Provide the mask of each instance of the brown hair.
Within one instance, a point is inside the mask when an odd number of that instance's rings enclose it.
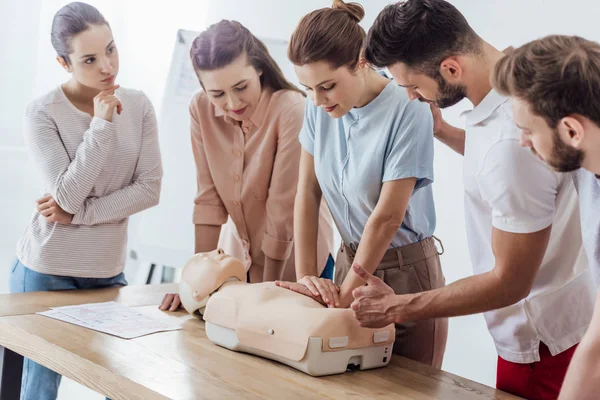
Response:
[[[85,3],[79,2],[73,2],[66,5],[56,12],[53,19],[51,30],[51,42],[58,56],[63,58],[65,62],[69,65],[71,61],[69,55],[72,51],[71,45],[71,41],[74,36],[90,28],[90,25],[105,25],[110,27],[108,23],[101,13],[94,7]]]
[[[552,35],[528,43],[516,49],[498,61],[492,72],[492,85],[501,94],[518,98],[525,101],[535,114],[543,117],[551,128],[555,128],[561,119],[572,114],[581,114],[600,126],[600,44],[575,36]]]
[[[270,88],[274,91],[283,90],[293,90],[305,95],[303,92],[285,78],[281,70],[270,54],[265,44],[251,33],[247,28],[237,21],[222,20],[199,34],[193,41],[190,52],[192,63],[196,72],[203,70],[212,70],[221,68],[231,63],[241,55],[246,52],[250,64],[256,69],[262,71],[261,84]]]
[[[309,13],[300,20],[291,37],[288,49],[288,57],[294,65],[303,65],[319,61],[328,61],[334,69],[345,65],[353,71],[356,67],[365,42],[366,33],[359,23],[363,18],[365,13],[363,7],[356,3],[345,3],[341,0],[334,0],[331,8],[323,8]]]

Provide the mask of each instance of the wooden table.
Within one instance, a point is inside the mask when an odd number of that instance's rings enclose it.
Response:
[[[19,375],[19,389],[22,357],[27,357],[114,400],[123,399],[318,399],[433,399],[456,400],[479,399],[513,399],[517,398],[486,386],[395,355],[388,367],[374,370],[350,372],[338,375],[316,378],[269,360],[220,348],[207,339],[202,321],[181,311],[173,313],[161,312],[157,307],[164,293],[176,291],[176,286],[171,284],[90,291],[33,293],[0,296],[0,346],[5,347],[0,400],[18,399],[17,389],[10,386]],[[153,317],[175,319],[183,323],[183,330],[154,334],[130,340],[122,339],[31,313],[46,310],[51,306],[88,303],[112,300],[119,301]]]

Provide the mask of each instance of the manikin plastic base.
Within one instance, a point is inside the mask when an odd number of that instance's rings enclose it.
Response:
[[[313,376],[323,376],[343,373],[348,370],[363,370],[377,368],[386,366],[390,361],[392,354],[393,343],[356,349],[344,349],[326,352],[322,351],[322,338],[310,337],[308,341],[308,347],[303,359],[299,361],[294,361],[275,354],[241,345],[234,330],[206,322],[205,327],[207,336],[213,343],[231,350],[248,353],[277,361]]]

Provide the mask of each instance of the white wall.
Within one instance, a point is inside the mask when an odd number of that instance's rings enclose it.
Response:
[[[0,77],[3,94],[0,106],[0,150],[11,153],[0,153],[0,268],[0,276],[7,276],[8,264],[14,253],[14,245],[28,218],[37,188],[35,175],[22,149],[21,119],[24,107],[30,100],[60,84],[67,76],[55,61],[49,38],[51,18],[54,12],[68,1],[56,0],[30,0],[24,1],[0,0],[0,59],[2,67]],[[103,12],[112,25],[121,56],[120,81],[123,85],[145,90],[158,110],[162,102],[162,94],[178,27],[200,31],[208,24],[223,18],[239,20],[258,36],[287,40],[300,17],[313,9],[330,5],[328,0],[281,1],[273,0],[218,0],[173,0],[167,3],[136,0],[87,0]],[[568,2],[556,0],[450,0],[462,11],[476,31],[493,45],[501,49],[510,45],[517,46],[525,42],[550,33],[577,34],[600,42],[600,32],[596,29],[600,6],[593,0],[572,0]],[[464,229],[462,173],[461,158],[440,144],[436,144],[434,195],[436,199],[438,222],[437,236],[444,242],[446,252],[441,258],[448,283],[469,275],[471,270]],[[494,386],[496,355],[482,315],[452,319],[444,369],[489,385]],[[368,27],[380,9],[390,1],[370,0],[361,1],[368,11],[363,26]],[[461,110],[470,108],[469,104],[462,103],[443,112],[447,120],[460,127],[463,123],[458,116]],[[6,279],[0,279],[0,292],[7,291]]]
[[[33,96],[34,90],[33,78],[37,67],[37,61],[35,45],[37,41],[37,26],[39,22],[39,11],[41,0],[31,0],[28,7],[21,7],[18,2],[8,0],[0,0],[0,72],[0,86],[2,93],[0,100],[0,189],[0,277],[0,294],[8,291],[8,267],[14,257],[15,238],[22,232],[27,217],[33,208],[31,204],[27,205],[22,204],[24,197],[34,196],[36,192],[33,185],[27,185],[29,181],[35,180],[35,174],[28,164],[28,159],[23,147],[23,139],[21,134],[23,109]]]

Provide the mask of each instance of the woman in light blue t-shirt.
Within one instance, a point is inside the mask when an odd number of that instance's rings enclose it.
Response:
[[[360,55],[366,34],[359,24],[365,12],[360,5],[335,1],[333,7],[314,11],[303,18],[292,35],[288,54],[295,67],[299,80],[309,95],[306,103],[304,124],[300,136],[302,148],[299,183],[295,206],[296,284],[282,283],[278,285],[306,293],[307,287],[314,297],[330,307],[349,307],[353,300],[352,291],[365,283],[350,268],[355,263],[382,279],[398,294],[416,293],[441,287],[445,284],[434,239],[435,213],[431,185],[433,178],[433,122],[428,104],[409,100],[404,90],[369,66]],[[431,319],[397,326],[393,352],[437,367],[441,367],[447,334],[447,319]],[[322,195],[327,202],[343,242],[337,256],[334,281],[318,278],[316,264],[316,244],[319,205]]]

